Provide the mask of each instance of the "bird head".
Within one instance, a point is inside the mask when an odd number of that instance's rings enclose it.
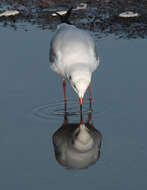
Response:
[[[91,73],[86,71],[75,71],[71,73],[69,77],[69,80],[72,87],[78,95],[80,99],[80,104],[82,104],[84,95],[91,81]]]

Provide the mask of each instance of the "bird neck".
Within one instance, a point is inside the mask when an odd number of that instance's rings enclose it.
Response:
[[[71,65],[70,66],[70,71],[74,72],[81,71],[86,72],[90,72],[90,68],[88,64],[84,63],[75,63]]]
[[[82,68],[78,67],[79,68],[76,67],[74,68],[69,72],[69,77],[70,75],[73,79],[77,80],[81,78],[86,77],[87,79],[90,78],[91,80],[91,73],[88,67],[80,67]]]

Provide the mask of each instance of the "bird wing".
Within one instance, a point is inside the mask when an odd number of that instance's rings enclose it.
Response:
[[[53,41],[52,39],[50,46],[49,59],[49,61],[51,65],[54,64],[57,58],[55,50],[53,46]]]

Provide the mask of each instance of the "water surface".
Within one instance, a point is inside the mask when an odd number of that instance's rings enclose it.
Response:
[[[22,30],[16,31],[6,28],[1,28],[0,33],[0,50],[1,54],[0,69],[0,113],[1,117],[0,124],[0,148],[1,152],[0,161],[0,188],[4,190],[29,189],[27,190],[54,189],[99,189],[103,190],[110,189],[129,189],[138,190],[138,188],[144,189],[147,185],[146,179],[147,171],[146,163],[147,157],[146,145],[147,147],[146,135],[147,131],[146,106],[147,89],[146,86],[147,77],[146,72],[147,68],[146,59],[147,39],[132,39],[128,40],[122,39],[117,39],[112,35],[99,39],[93,34],[97,43],[97,50],[100,57],[100,68],[94,73],[92,81],[92,92],[94,99],[94,108],[99,114],[93,114],[93,122],[96,129],[100,131],[103,136],[100,159],[92,166],[85,170],[67,170],[56,162],[54,152],[52,141],[52,136],[58,128],[62,125],[64,118],[59,117],[44,119],[35,115],[34,110],[41,106],[47,105],[52,101],[52,109],[54,110],[53,102],[56,100],[63,101],[63,93],[61,79],[49,69],[48,57],[49,43],[54,31],[43,31],[35,27],[29,26],[28,33]],[[77,96],[68,85],[68,97],[73,100],[78,102]],[[88,119],[84,115],[84,122]],[[87,101],[87,93],[84,100]],[[77,115],[77,121],[80,120]],[[72,123],[72,116],[70,120]]]

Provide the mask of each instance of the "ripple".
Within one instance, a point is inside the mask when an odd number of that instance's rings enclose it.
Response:
[[[59,118],[59,117],[63,118],[65,114],[65,107],[64,100],[58,100],[50,102],[48,104],[35,107],[33,110],[33,115],[34,115],[39,118],[46,119],[52,119]],[[80,116],[80,106],[79,101],[75,100],[69,100],[71,101],[67,101],[67,106],[66,113],[68,117],[77,118],[75,117]],[[89,104],[89,100],[84,100],[83,105],[82,111],[83,115],[88,115],[88,113],[92,111],[93,115],[103,113],[99,111],[96,111],[95,106],[95,101],[92,101],[92,110],[90,109]]]

